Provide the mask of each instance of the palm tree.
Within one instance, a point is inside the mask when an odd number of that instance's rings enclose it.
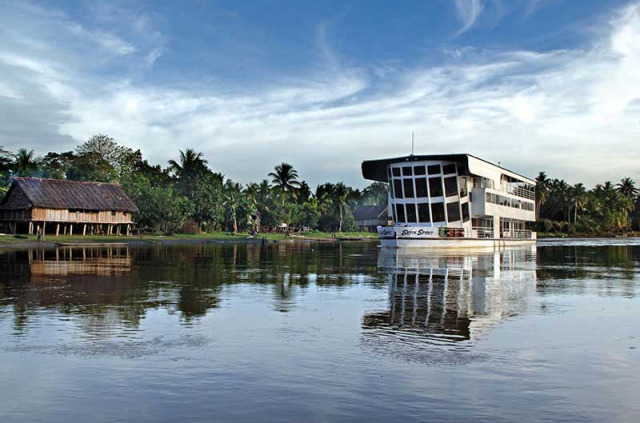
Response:
[[[174,160],[169,160],[170,169],[180,178],[184,177],[189,178],[195,176],[197,173],[205,168],[207,164],[207,160],[203,158],[202,152],[197,152],[193,149],[189,148],[184,151],[180,150],[180,164]]]
[[[227,209],[227,213],[229,223],[231,224],[231,228],[234,234],[238,232],[237,217],[237,212],[241,202],[240,197],[240,187],[232,182],[228,182],[225,185],[225,191],[223,199],[225,208]]]
[[[541,171],[535,179],[536,183],[535,189],[536,209],[536,217],[539,217],[541,207],[547,200],[549,196],[550,192],[550,184],[551,182],[548,178],[545,172]]]
[[[348,210],[349,206],[347,201],[349,196],[349,190],[344,183],[340,182],[335,185],[332,195],[334,204],[338,212],[339,216],[339,232],[342,232],[343,221],[345,212]]]
[[[564,180],[554,179],[549,183],[549,199],[552,205],[555,210],[561,210],[563,214],[562,219],[566,218],[566,222],[570,220],[570,213],[572,205],[569,196],[570,187]],[[566,210],[566,216],[564,214],[564,210]]]
[[[15,161],[16,171],[18,176],[30,176],[35,172],[37,168],[37,164],[34,157],[34,150],[28,150],[24,148],[20,148],[17,152],[15,156]]]
[[[203,157],[202,152],[197,152],[193,149],[189,148],[184,151],[180,150],[180,158],[178,163],[174,160],[169,160],[169,170],[173,172],[178,180],[178,186],[182,193],[188,198],[193,201],[195,199],[199,181],[201,176],[208,170],[206,166],[207,162]]]
[[[268,173],[268,176],[272,178],[272,184],[276,187],[280,188],[284,192],[293,193],[296,189],[300,187],[300,183],[297,179],[299,176],[296,170],[289,164],[283,162],[283,163],[275,167],[275,172]]]
[[[578,183],[573,186],[570,190],[570,196],[573,203],[574,211],[574,223],[578,223],[577,222],[578,209],[582,209],[585,205],[587,200],[587,191],[582,183]]]
[[[630,178],[626,177],[621,180],[616,186],[616,190],[629,199],[633,200],[637,197],[640,192],[640,190],[635,186],[635,182]]]
[[[245,199],[243,208],[244,208],[248,218],[251,222],[250,221],[250,226],[254,229],[259,232],[260,230],[260,225],[261,221],[259,208],[260,186],[256,183],[251,183],[246,186],[244,191]]]

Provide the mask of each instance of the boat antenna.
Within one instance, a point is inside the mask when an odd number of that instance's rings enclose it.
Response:
[[[415,155],[414,154],[414,133],[412,130],[412,139],[411,156]]]

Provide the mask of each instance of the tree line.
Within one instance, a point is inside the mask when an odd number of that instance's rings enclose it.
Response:
[[[545,172],[540,172],[536,179],[536,211],[538,219],[536,229],[541,232],[551,233],[555,232],[566,233],[587,233],[591,234],[602,233],[625,233],[630,230],[640,230],[640,191],[631,178],[625,177],[617,184],[607,181],[589,190],[581,182],[571,186],[564,180],[548,178]]]
[[[374,183],[362,190],[350,187],[341,182],[320,184],[314,191],[290,164],[280,163],[259,183],[240,184],[211,169],[202,154],[192,149],[181,150],[176,160],[170,160],[166,167],[148,164],[139,150],[135,151],[119,144],[111,137],[100,134],[92,137],[72,151],[60,153],[54,151],[38,158],[33,150],[21,149],[14,153],[0,148],[0,170],[2,189],[6,192],[11,182],[11,177],[32,177],[119,183],[140,209],[134,219],[139,228],[165,233],[196,233],[222,230],[232,232],[261,232],[282,229],[290,230],[313,229],[325,231],[353,231],[358,230],[352,212],[360,205],[387,204],[387,186],[383,183]]]
[[[313,191],[290,164],[280,163],[261,182],[242,185],[211,169],[201,153],[191,149],[179,152],[179,157],[168,162],[166,167],[148,164],[139,150],[135,151],[119,144],[111,137],[100,134],[92,137],[72,151],[60,153],[50,152],[38,158],[33,150],[21,149],[14,153],[0,148],[0,188],[6,191],[13,176],[33,176],[46,178],[119,183],[140,209],[134,221],[139,228],[166,233],[196,233],[222,230],[232,232],[272,231],[284,225],[288,230],[313,229],[325,231],[357,231],[353,214],[358,205],[387,205],[387,184],[376,182],[361,190],[350,187],[341,182],[320,184]],[[589,190],[581,183],[570,185],[563,180],[549,178],[541,171],[536,179],[536,230],[547,233],[617,233],[640,229],[640,191],[631,178],[624,178],[617,185],[608,181]]]

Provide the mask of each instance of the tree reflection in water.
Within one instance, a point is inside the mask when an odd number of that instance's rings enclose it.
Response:
[[[119,330],[136,329],[150,309],[165,309],[170,313],[178,313],[183,322],[188,324],[219,307],[223,300],[225,287],[236,284],[261,284],[272,291],[273,310],[289,312],[296,305],[295,296],[304,293],[310,284],[340,288],[364,280],[375,281],[377,245],[373,244],[293,243],[282,242],[263,245],[259,244],[126,246],[100,247],[69,247],[0,252],[0,309],[13,314],[15,332],[19,334],[28,329],[30,319],[36,319],[40,311],[47,310],[74,317],[86,333],[98,336],[115,333]]]

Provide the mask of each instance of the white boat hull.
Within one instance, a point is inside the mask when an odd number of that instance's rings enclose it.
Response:
[[[463,236],[467,234],[461,229],[456,233],[445,231],[450,236],[441,236],[437,227],[419,227],[397,226],[395,227],[378,227],[378,231],[381,247],[390,248],[420,248],[449,249],[482,248],[494,249],[517,246],[535,245],[536,241],[536,236],[535,232],[528,233],[527,237],[509,238],[480,238]]]
[[[493,249],[517,246],[535,245],[536,239],[518,240],[496,239],[476,239],[468,238],[446,239],[428,239],[430,238],[418,239],[413,238],[411,239],[380,239],[380,245],[384,248],[424,248],[451,249],[476,248],[489,248]]]

